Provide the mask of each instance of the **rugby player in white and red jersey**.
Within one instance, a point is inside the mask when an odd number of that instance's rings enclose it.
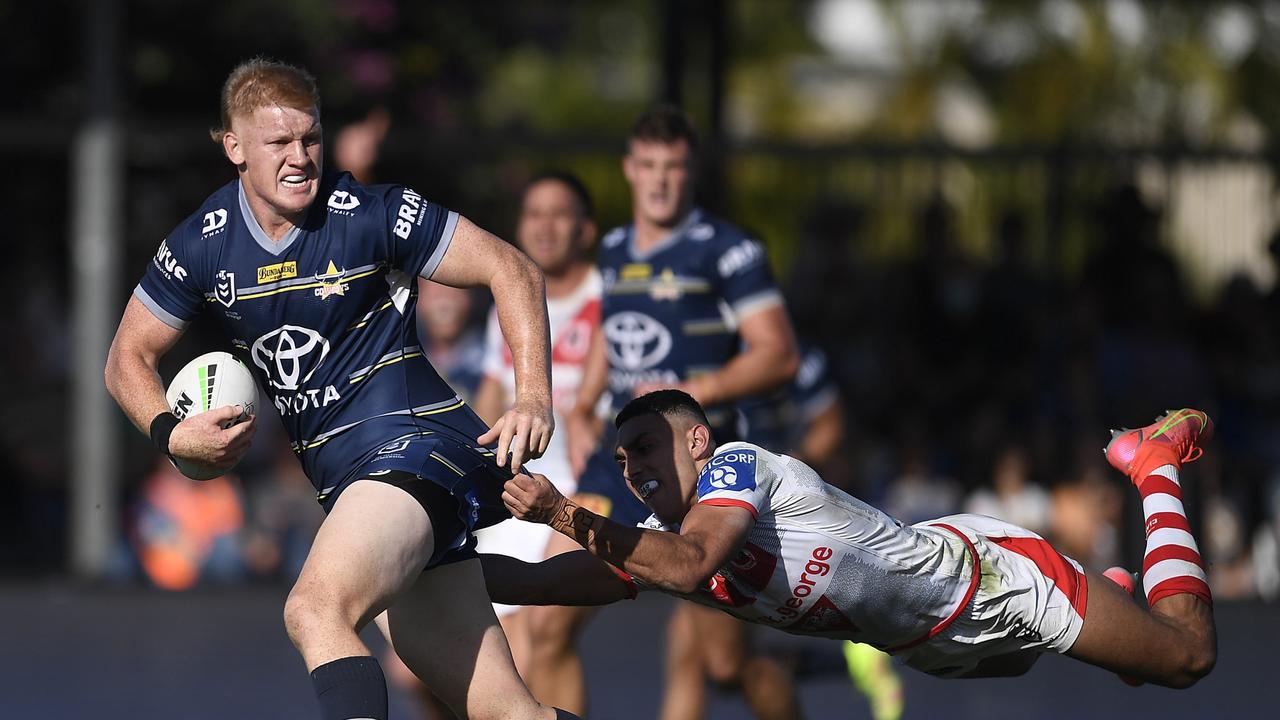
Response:
[[[1211,670],[1216,659],[1216,635],[1205,572],[1181,502],[1180,467],[1198,457],[1213,428],[1205,413],[1188,408],[1168,413],[1147,427],[1115,433],[1105,452],[1109,463],[1130,477],[1143,499],[1148,540],[1142,580],[1149,610],[1139,606],[1114,583],[1082,568],[1029,530],[981,515],[954,515],[908,526],[827,484],[803,462],[739,441],[716,447],[700,405],[681,391],[663,390],[634,399],[618,416],[616,458],[632,491],[655,513],[641,527],[622,526],[564,500],[545,478],[521,474],[505,484],[504,501],[514,516],[545,522],[586,548],[529,566],[507,558],[481,557],[490,594],[496,601],[602,604],[633,596],[638,589],[655,589],[792,633],[864,642],[899,656],[909,666],[942,677],[1009,676],[1026,672],[1041,652],[1059,652],[1132,678],[1178,688],[1191,686]]]
[[[588,255],[597,235],[590,194],[578,177],[563,171],[550,171],[537,174],[524,189],[515,234],[516,244],[542,269],[546,284],[548,317],[550,322],[552,406],[556,423],[574,404],[593,337],[599,328],[603,285],[600,273]],[[504,338],[497,313],[491,312],[487,324],[482,378],[472,406],[485,421],[495,420],[510,408],[517,395],[512,353]],[[477,533],[478,551],[506,555],[528,561],[538,561],[558,551],[547,546],[554,534],[546,524],[509,519]],[[506,633],[517,668],[538,696],[536,667],[530,665],[531,642],[529,615],[518,606],[495,604],[494,609]],[[554,478],[558,492],[571,497],[577,487],[563,434],[554,434],[543,456],[526,464],[527,469]],[[567,540],[559,552],[577,547]]]

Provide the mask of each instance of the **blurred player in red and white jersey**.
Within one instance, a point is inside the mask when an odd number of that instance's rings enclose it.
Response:
[[[599,330],[602,288],[601,274],[587,255],[597,237],[591,198],[582,181],[568,172],[552,171],[539,174],[524,189],[515,235],[516,243],[542,270],[546,281],[551,343],[552,402],[555,415],[560,417],[574,403],[594,333]],[[517,396],[511,352],[503,337],[496,313],[491,313],[487,327],[482,379],[474,397],[473,407],[484,420],[500,418]],[[570,541],[558,549],[547,547],[554,533],[547,525],[510,519],[477,534],[481,552],[502,554],[532,562],[575,547]],[[529,662],[531,649],[530,613],[512,605],[495,605],[495,610],[507,636],[519,671],[533,683],[537,683],[537,669]],[[571,497],[577,487],[563,434],[556,434],[542,457],[528,465],[529,469],[555,478],[557,490]]]

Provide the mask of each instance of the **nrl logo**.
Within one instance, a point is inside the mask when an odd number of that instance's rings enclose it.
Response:
[[[214,290],[214,295],[215,299],[226,307],[230,307],[236,299],[235,273],[220,269],[216,275],[216,280]]]
[[[321,285],[314,290],[314,295],[320,299],[325,300],[333,295],[344,296],[346,291],[349,287],[348,283],[342,282],[345,275],[345,269],[338,269],[330,259],[326,272],[316,274],[315,279]]]

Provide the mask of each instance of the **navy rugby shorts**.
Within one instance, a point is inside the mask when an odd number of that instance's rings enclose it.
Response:
[[[421,504],[430,517],[435,537],[435,548],[426,568],[465,560],[476,556],[474,531],[490,526],[510,517],[501,499],[504,484],[511,476],[510,472],[496,465],[493,452],[438,433],[414,433],[386,443],[372,452],[348,479],[319,500],[328,513],[344,489],[357,480],[369,479],[387,483],[405,490]]]

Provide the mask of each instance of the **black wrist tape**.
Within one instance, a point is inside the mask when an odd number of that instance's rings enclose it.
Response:
[[[163,412],[154,417],[150,425],[149,433],[152,441],[161,452],[168,456],[172,457],[169,448],[169,444],[171,433],[180,421],[172,412]]]

